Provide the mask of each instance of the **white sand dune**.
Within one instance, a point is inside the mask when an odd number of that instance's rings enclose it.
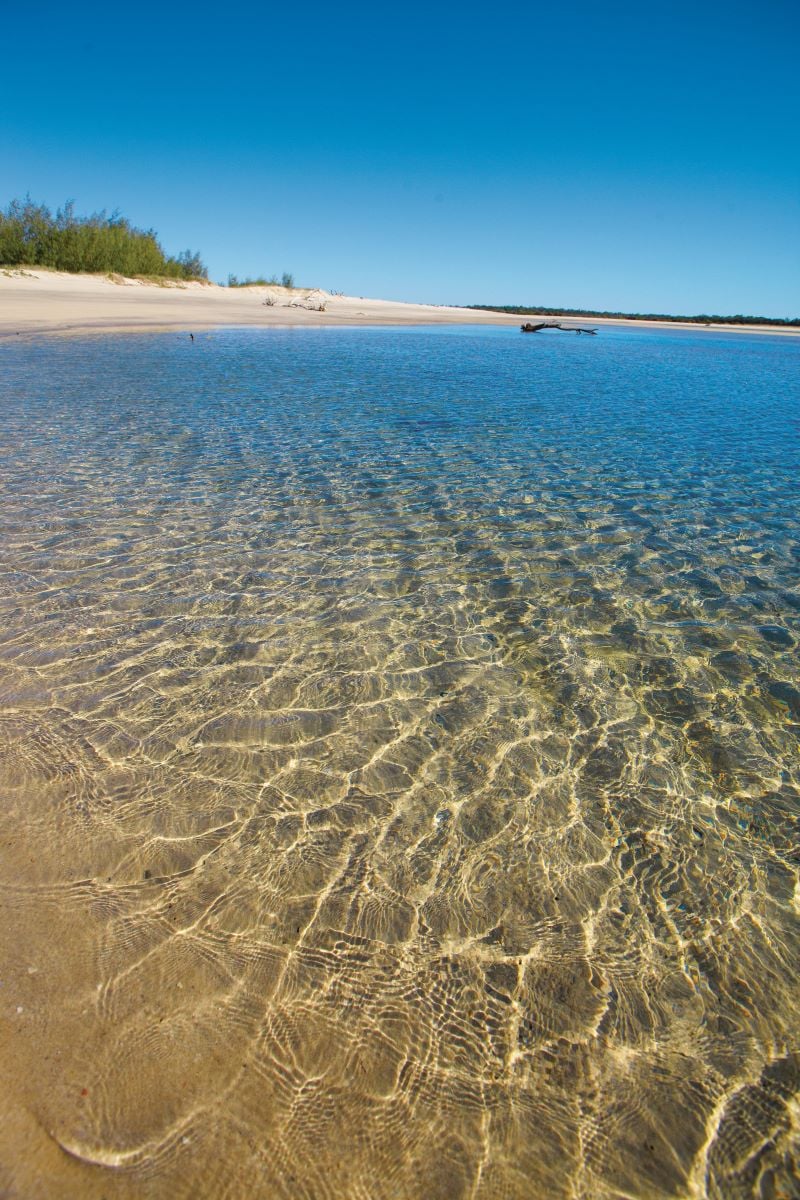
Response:
[[[117,276],[79,275],[25,268],[21,271],[0,272],[0,334],[20,333],[165,330],[186,330],[225,326],[248,326],[402,324],[472,322],[517,324],[519,319],[461,309],[332,295],[322,290],[257,286],[236,289],[196,282],[163,285]]]
[[[161,284],[118,276],[78,275],[39,269],[0,269],[0,336],[52,333],[122,332],[205,329],[222,326],[357,325],[480,324],[518,325],[523,318],[516,315],[476,311],[464,308],[400,302],[332,294],[322,290],[260,286],[231,288],[197,282]],[[618,320],[564,318],[564,324],[643,324]],[[800,331],[753,325],[748,329],[797,335]],[[732,327],[713,326],[722,331]]]

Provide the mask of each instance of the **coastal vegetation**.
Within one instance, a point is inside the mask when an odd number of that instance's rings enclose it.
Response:
[[[154,230],[141,230],[117,212],[107,215],[105,211],[86,216],[76,216],[72,202],[68,202],[54,213],[45,205],[35,203],[29,196],[22,200],[12,200],[5,210],[0,210],[0,265],[45,267],[67,272],[112,273],[127,276],[140,276],[184,280],[207,280],[208,273],[199,253],[187,249],[176,256],[166,255]]]
[[[229,274],[227,282],[227,286],[233,288],[240,288],[254,286],[279,286],[289,289],[294,288],[294,278],[292,274],[285,271],[279,280],[276,274],[268,278],[262,276],[239,279],[235,274]]]
[[[634,313],[539,306],[509,306],[472,304],[465,307],[475,310],[524,315],[605,318],[648,321],[733,325],[748,324],[763,324],[787,327],[800,327],[800,318],[777,318],[737,314],[730,316],[700,314],[691,316],[647,313]]]

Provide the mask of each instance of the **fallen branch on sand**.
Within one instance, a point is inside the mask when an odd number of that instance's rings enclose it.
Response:
[[[578,334],[583,334],[596,335],[596,329],[568,326],[553,322],[543,322],[537,324],[525,323],[520,326],[522,333],[535,333],[545,329],[556,329],[567,332],[574,332]]]

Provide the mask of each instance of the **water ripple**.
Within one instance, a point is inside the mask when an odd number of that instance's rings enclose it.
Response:
[[[499,330],[222,332],[187,343],[167,335],[2,346],[0,637],[0,884],[6,931],[0,999],[4,1031],[3,1184],[10,1196],[557,1198],[796,1196],[798,1191],[798,816],[800,812],[800,600],[796,348],[789,340],[620,330],[556,344]]]

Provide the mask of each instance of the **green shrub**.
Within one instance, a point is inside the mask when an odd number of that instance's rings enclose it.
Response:
[[[69,272],[116,273],[127,276],[153,276],[180,279],[207,279],[207,270],[198,253],[187,249],[174,257],[165,254],[154,231],[138,229],[116,211],[109,216],[102,212],[86,217],[75,216],[73,202],[68,202],[53,215],[47,206],[34,203],[29,196],[23,201],[13,200],[5,210],[0,210],[0,264],[42,266]]]
[[[276,276],[266,278],[261,276],[253,278],[249,277],[240,280],[235,274],[229,274],[227,283],[227,287],[271,286],[278,286],[278,281]]]

